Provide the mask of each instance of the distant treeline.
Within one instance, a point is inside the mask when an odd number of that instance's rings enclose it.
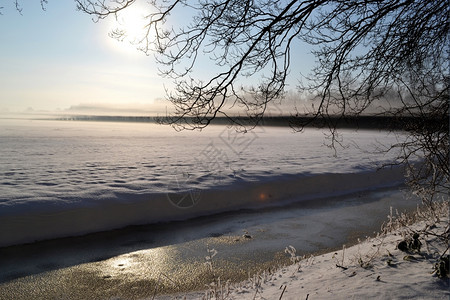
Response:
[[[431,118],[427,119],[410,117],[370,116],[347,117],[343,118],[332,117],[326,120],[322,119],[304,116],[304,117],[268,116],[259,120],[258,125],[288,127],[303,124],[307,127],[313,127],[318,128],[327,127],[331,125],[337,128],[358,129],[398,130],[408,129],[412,127],[423,126],[427,127],[440,125],[438,120]],[[58,120],[89,121],[116,122],[160,123],[166,123],[170,122],[170,118],[166,117],[144,116],[113,116],[91,115],[77,115],[73,116],[67,116],[58,118]],[[233,119],[240,124],[250,126],[255,124],[255,120],[247,117],[234,117]],[[230,120],[224,117],[217,117],[210,123],[217,125],[231,125]],[[192,123],[193,119],[185,118],[186,123]]]

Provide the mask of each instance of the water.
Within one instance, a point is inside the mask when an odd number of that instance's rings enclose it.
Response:
[[[337,152],[327,146],[326,134],[318,130],[308,130],[301,134],[292,132],[289,128],[273,127],[258,128],[245,134],[223,126],[211,126],[201,132],[195,131],[175,132],[172,128],[149,123],[125,123],[74,121],[0,119],[0,246],[37,240],[111,229],[129,225],[173,220],[214,213],[251,205],[310,198],[317,194],[340,194],[379,185],[389,185],[400,178],[397,173],[390,177],[386,173],[362,178],[359,174],[373,174],[377,166],[393,160],[392,156],[375,152],[376,145],[394,143],[397,137],[383,132],[342,130],[344,147],[338,147]]]

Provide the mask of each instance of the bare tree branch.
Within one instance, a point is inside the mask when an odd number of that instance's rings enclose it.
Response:
[[[284,98],[287,78],[293,64],[302,63],[293,60],[292,49],[301,42],[311,46],[316,59],[316,66],[299,87],[301,93],[315,96],[311,110],[289,112],[294,119],[292,127],[300,132],[306,126],[320,123],[330,129],[332,145],[337,142],[337,125],[343,120],[360,116],[373,112],[401,123],[406,134],[405,140],[395,145],[389,145],[388,150],[398,152],[399,161],[409,166],[411,185],[428,197],[438,191],[449,191],[449,33],[450,5],[447,1],[403,0],[310,0],[306,1],[288,0],[279,1],[259,0],[150,0],[151,12],[145,16],[146,24],[142,38],[138,40],[139,49],[148,54],[155,51],[161,74],[173,80],[175,88],[167,92],[176,112],[165,119],[179,129],[203,128],[220,115],[239,125],[243,125],[240,117],[245,116],[257,124],[263,116],[268,103]],[[78,10],[93,16],[95,22],[110,16],[117,17],[123,11],[136,4],[139,0],[75,0]],[[206,78],[196,73],[198,66],[207,59],[216,72]],[[117,31],[110,34],[116,38],[122,38],[125,32]],[[252,86],[243,85],[249,77],[257,83]],[[180,15],[187,16],[185,21],[172,19]],[[232,114],[230,108],[239,109],[240,115]],[[22,11],[16,0],[16,9]]]

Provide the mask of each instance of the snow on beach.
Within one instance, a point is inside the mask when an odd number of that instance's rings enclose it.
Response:
[[[328,253],[323,255],[299,258],[295,253],[295,249],[291,246],[286,248],[286,252],[291,255],[293,264],[287,267],[282,268],[275,272],[265,272],[253,276],[247,281],[235,284],[230,284],[217,281],[211,285],[207,291],[182,295],[172,295],[159,297],[158,299],[219,299],[223,300],[242,299],[379,299],[450,299],[450,280],[447,274],[444,278],[439,278],[435,265],[439,263],[441,255],[448,255],[449,210],[448,199],[437,208],[439,218],[435,218],[426,211],[417,212],[414,216],[398,215],[396,220],[391,213],[389,222],[383,227],[383,232],[374,237],[368,239],[348,248],[344,245],[342,250]],[[402,251],[396,246],[401,242],[411,238],[414,233],[418,233],[421,246],[419,251],[410,249]],[[439,240],[439,235],[448,236],[446,241]],[[448,271],[448,256],[447,257],[447,273]]]

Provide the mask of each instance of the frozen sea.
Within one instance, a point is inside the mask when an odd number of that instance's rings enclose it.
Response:
[[[170,127],[151,123],[76,121],[22,119],[0,119],[0,247],[46,239],[76,235],[134,225],[178,220],[232,210],[275,205],[345,194],[387,186],[400,185],[403,180],[401,169],[390,168],[378,171],[379,166],[393,161],[393,155],[376,151],[379,147],[397,142],[397,135],[375,130],[340,130],[340,143],[335,150],[328,147],[329,141],[326,131],[309,129],[302,133],[294,133],[288,127],[260,127],[243,134],[224,126],[212,125],[202,131],[187,131],[177,132]]]

